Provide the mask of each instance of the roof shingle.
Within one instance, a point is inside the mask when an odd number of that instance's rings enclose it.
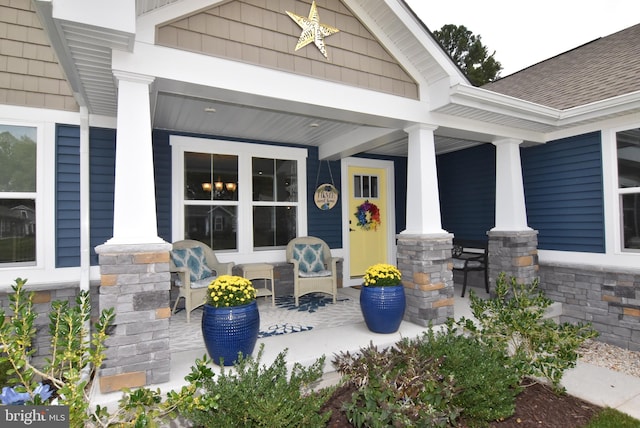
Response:
[[[640,23],[624,30],[598,39],[493,82],[485,85],[482,88],[561,110],[583,105],[640,90]]]

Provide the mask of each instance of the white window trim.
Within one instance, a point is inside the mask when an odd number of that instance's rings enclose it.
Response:
[[[608,234],[613,235],[613,249],[616,254],[628,254],[640,256],[640,250],[625,249],[623,240],[622,205],[621,196],[624,194],[635,194],[640,192],[639,187],[631,188],[619,188],[618,160],[617,145],[617,133],[631,129],[640,128],[640,123],[635,126],[625,126],[613,128],[608,132],[606,137],[603,132],[603,142],[606,138],[610,139],[609,148],[609,154],[611,157],[610,174],[605,173],[605,182],[607,176],[611,178],[610,188],[611,194],[610,198],[604,200],[608,201],[612,211],[614,227]]]
[[[307,236],[307,180],[306,159],[308,155],[307,149],[291,147],[239,142],[215,139],[170,135],[170,142],[172,153],[172,241],[184,240],[184,152],[191,152],[230,155],[238,156],[238,175],[239,189],[237,205],[238,211],[237,250],[215,252],[222,262],[232,261],[236,263],[269,262],[284,261],[285,249],[253,250],[253,228],[242,226],[252,224],[252,207],[256,203],[252,201],[250,189],[245,183],[251,183],[251,157],[257,157],[296,160],[298,169],[297,231],[298,236]]]
[[[44,256],[45,240],[48,242],[54,242],[55,236],[47,240],[44,232],[51,229],[45,223],[45,206],[54,205],[54,198],[45,199],[45,195],[54,195],[53,191],[46,191],[43,186],[48,182],[53,184],[55,180],[51,180],[45,181],[46,170],[45,161],[45,125],[40,122],[24,122],[12,120],[0,119],[2,125],[30,128],[35,128],[36,136],[36,186],[35,197],[33,192],[6,192],[12,194],[14,198],[27,199],[34,198],[35,202],[36,237],[35,258],[35,262],[6,263],[0,264],[0,268],[4,271],[14,271],[40,269],[45,265]]]

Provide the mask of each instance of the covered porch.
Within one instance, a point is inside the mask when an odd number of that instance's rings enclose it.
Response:
[[[213,211],[212,207],[225,206],[219,229],[235,233],[228,248],[214,248],[223,262],[247,263],[283,261],[283,242],[262,243],[255,238],[261,227],[253,216],[263,208],[277,212],[292,205],[298,214],[285,225],[297,236],[314,235],[329,239],[333,253],[350,261],[351,209],[345,202],[349,194],[342,189],[340,207],[321,218],[309,197],[319,179],[320,162],[333,163],[334,170],[352,158],[396,162],[406,171],[386,193],[389,199],[383,211],[389,213],[385,261],[396,264],[410,281],[406,321],[416,325],[439,324],[456,312],[450,262],[453,233],[442,225],[437,155],[475,147],[489,147],[492,160],[484,175],[495,179],[495,191],[477,205],[490,206],[490,223],[474,228],[484,239],[489,229],[490,254],[500,254],[489,279],[502,269],[526,281],[536,274],[536,234],[527,226],[520,161],[520,143],[541,141],[553,125],[536,123],[543,114],[527,112],[530,103],[515,103],[509,98],[473,87],[404,2],[348,0],[328,3],[319,14],[345,24],[335,39],[336,63],[330,63],[312,47],[296,54],[289,45],[301,35],[298,27],[280,12],[246,1],[174,1],[161,8],[156,2],[140,2],[137,10],[126,0],[98,14],[79,0],[55,6],[43,1],[35,2],[81,107],[80,153],[88,153],[79,166],[81,176],[92,178],[89,163],[91,125],[102,115],[115,131],[113,186],[113,207],[106,236],[99,235],[88,220],[80,228],[82,285],[87,287],[92,276],[100,278],[99,308],[116,308],[117,334],[109,339],[109,362],[100,374],[105,383],[122,387],[155,384],[174,377],[174,368],[166,365],[167,340],[164,334],[170,321],[168,260],[172,242],[189,237],[189,210]],[[189,195],[188,168],[191,154],[207,156],[211,164],[222,157],[235,156],[236,166],[230,182],[237,196],[212,200]],[[259,172],[252,171],[251,156],[296,162],[297,199],[265,199],[251,192]],[[80,217],[90,218],[93,190],[89,179],[80,181]],[[136,349],[142,362],[129,363],[125,357],[132,343],[145,343]],[[280,4],[303,15],[309,11],[304,1]],[[208,180],[199,180],[198,186],[222,180],[212,165]],[[223,50],[211,52],[205,42],[214,36]],[[220,36],[214,30],[230,25],[239,30]],[[99,257],[99,266],[90,267],[93,248]],[[345,190],[348,176],[335,174]],[[275,37],[274,46],[262,46],[262,40]],[[358,277],[345,268],[344,281]],[[330,169],[321,179],[334,181]],[[99,237],[106,238],[101,245],[90,245]],[[227,228],[227,219],[235,216],[235,224]],[[476,101],[491,98],[485,107]],[[280,13],[282,19],[265,19]],[[397,170],[388,173],[390,183]],[[254,37],[257,27],[263,37]],[[211,18],[214,25],[202,25]],[[85,67],[94,71],[89,78]],[[266,55],[246,55],[257,51]]]
[[[404,320],[396,333],[388,334],[373,333],[368,330],[360,312],[349,318],[349,323],[336,326],[315,328],[311,330],[259,338],[253,356],[257,355],[260,346],[264,344],[263,364],[270,365],[279,353],[287,349],[287,362],[290,367],[297,362],[307,367],[323,354],[326,358],[323,378],[320,386],[327,386],[336,382],[340,377],[330,362],[334,355],[341,352],[355,352],[371,343],[381,349],[392,345],[403,338],[411,338],[421,336],[429,328]],[[201,359],[207,350],[198,334],[201,324],[192,320],[187,332],[173,330],[170,340],[185,340],[177,335],[187,335],[194,338],[195,345],[189,346],[188,350],[171,350],[171,372],[169,381],[148,386],[153,389],[160,388],[162,393],[180,389],[185,383],[184,377],[188,374],[196,359]],[[469,293],[464,297],[460,297],[462,283],[454,286],[456,294],[454,313],[455,320],[462,317],[471,318]],[[122,395],[120,391],[101,393],[97,381],[94,385],[91,401],[93,405],[115,405]],[[357,302],[359,298],[359,290],[355,288],[340,288],[339,297]],[[183,326],[184,311],[180,311],[169,320],[170,324],[175,321]],[[470,287],[482,298],[487,297],[482,287]],[[262,297],[258,307],[269,306],[270,300]],[[433,328],[441,329],[441,325]],[[553,316],[560,315],[556,312]]]

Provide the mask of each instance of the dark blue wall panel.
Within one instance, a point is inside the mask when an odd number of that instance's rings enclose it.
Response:
[[[153,143],[153,152],[156,200],[156,211],[158,231],[158,236],[168,242],[172,242],[171,213],[171,205],[172,201],[171,194],[171,179],[172,175],[171,158],[171,148],[169,144],[169,133],[165,131],[154,130],[152,135]]]
[[[91,265],[98,265],[98,258],[94,248],[104,243],[113,237],[113,217],[115,174],[116,133],[114,129],[90,128],[90,167],[90,231]]]
[[[343,198],[341,193],[336,204],[331,210],[322,210],[317,207],[314,200],[314,195],[318,185],[332,182],[340,192],[341,186],[341,167],[339,161],[318,161],[318,147],[305,147],[308,149],[307,168],[307,227],[309,236],[316,236],[322,239],[328,244],[330,248],[342,248],[342,204]]]
[[[551,142],[538,146],[521,149],[527,214],[529,226],[538,231],[538,244],[539,249],[603,253],[605,249],[604,203],[603,198],[601,141],[601,133],[597,132]]]
[[[437,156],[438,181],[443,229],[454,234],[456,238],[468,240],[487,240],[487,233],[495,224],[495,147],[491,144],[485,144],[468,149]]]
[[[61,125],[56,125],[56,138],[55,163],[56,167],[55,178],[55,262],[57,268],[79,266],[80,250],[80,149],[79,126]]]

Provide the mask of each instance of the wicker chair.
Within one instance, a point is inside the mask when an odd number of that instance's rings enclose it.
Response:
[[[342,258],[332,257],[329,246],[321,239],[314,237],[298,237],[289,242],[286,249],[286,260],[293,265],[294,275],[294,291],[295,305],[299,306],[299,297],[314,292],[320,292],[332,295],[334,304],[336,302],[338,277],[337,274],[337,263]]]
[[[176,274],[174,283],[179,289],[179,294],[173,307],[172,314],[175,314],[180,298],[184,298],[187,322],[190,322],[190,312],[195,309],[203,305],[206,301],[207,287],[218,275],[232,274],[233,262],[225,263],[220,263],[211,248],[202,242],[193,240],[181,240],[173,243],[173,250],[180,250],[198,248],[202,249],[198,253],[203,255],[203,260],[207,267],[212,271],[210,275],[192,282],[192,270],[187,266],[177,266],[172,252],[170,264],[170,271]]]

